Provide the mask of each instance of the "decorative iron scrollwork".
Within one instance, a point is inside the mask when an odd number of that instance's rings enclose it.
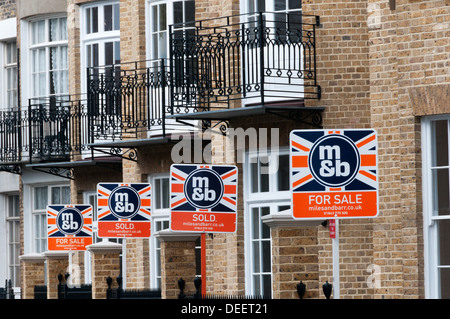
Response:
[[[34,170],[53,175],[68,179],[74,180],[74,169],[72,168],[49,167],[33,167]]]
[[[103,153],[115,156],[120,158],[137,162],[137,148],[133,147],[126,148],[125,152],[124,150],[123,152],[123,148],[117,147],[112,147],[106,150],[102,148],[96,148],[95,146],[91,146],[94,150]]]
[[[7,172],[20,175],[22,174],[22,168],[20,164],[13,164],[9,165],[0,165],[0,171]]]

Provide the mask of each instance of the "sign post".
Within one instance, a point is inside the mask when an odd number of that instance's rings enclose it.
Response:
[[[237,188],[238,172],[236,166],[226,165],[172,164],[170,175],[171,209],[170,230],[178,232],[196,232],[201,233],[201,257],[202,287],[202,293],[206,294],[206,233],[231,233],[236,231],[237,211]]]
[[[362,218],[375,218],[378,214],[378,174],[377,135],[374,129],[343,129],[341,130],[293,130],[290,135],[290,183],[292,195],[292,210],[293,218],[298,219],[320,220],[327,219],[336,220],[330,224],[330,235],[332,239],[333,255],[333,270],[334,298],[339,299],[339,219]]]
[[[151,187],[149,183],[99,183],[97,186],[97,210],[98,232],[98,237],[103,238],[146,238],[150,237],[151,225]]]
[[[49,205],[47,208],[47,246],[49,251],[70,251],[86,250],[86,246],[91,245],[92,243],[92,205]]]

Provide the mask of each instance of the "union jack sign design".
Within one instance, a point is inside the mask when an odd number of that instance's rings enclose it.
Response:
[[[150,236],[151,219],[151,185],[148,183],[99,183],[97,186],[97,208],[98,236],[101,238],[121,238],[125,237],[142,238],[146,238]]]
[[[53,251],[82,250],[86,250],[86,246],[92,244],[92,205],[49,205],[47,208],[47,242],[48,250]]]
[[[378,213],[378,174],[377,151],[377,135],[374,129],[345,129],[341,130],[295,130],[290,133],[290,152],[291,166],[290,179],[292,194],[292,209],[294,218],[318,219],[331,218],[350,218],[375,217]]]
[[[170,202],[171,208],[171,230],[176,231],[203,232],[235,232],[236,228],[237,198],[237,191],[238,171],[236,166],[226,165],[207,165],[185,164],[175,164],[171,166],[170,182],[171,196]]]

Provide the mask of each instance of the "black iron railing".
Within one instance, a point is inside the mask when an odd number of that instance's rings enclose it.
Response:
[[[173,115],[194,113],[235,107],[301,101],[297,104],[301,106],[304,99],[320,99],[321,91],[316,78],[316,27],[320,24],[318,16],[305,16],[299,13],[271,13],[265,12],[171,25],[169,30],[170,38],[170,58],[87,68],[89,127],[92,143],[103,140],[121,140],[125,138],[139,138],[163,136],[176,132],[192,130],[193,122],[175,121]],[[235,105],[233,101],[243,101]]]
[[[73,155],[88,149],[88,122],[86,101],[77,96],[68,96],[59,98],[50,98],[30,99],[28,106],[16,111],[0,111],[0,161],[1,165],[12,163],[68,160]]]
[[[242,100],[244,105],[264,105],[268,103],[304,99],[320,99],[321,91],[316,78],[316,27],[321,23],[318,16],[306,16],[299,13],[280,13],[261,12],[249,14],[225,17],[173,25],[169,28],[170,40],[171,73],[174,79],[171,83],[173,114],[185,110],[197,112],[234,107],[233,101]]]
[[[125,137],[130,138],[163,137],[172,132],[178,131],[184,127],[173,120],[167,120],[166,115],[171,113],[170,102],[170,82],[172,78],[169,72],[168,60],[163,59],[143,61],[90,68],[88,68],[88,103],[90,135],[93,142],[105,140],[120,140]]]
[[[21,133],[22,133],[23,121],[21,111],[13,110],[8,110],[4,111],[0,111],[0,162],[5,163],[9,163],[18,162],[21,160],[22,148],[23,143]]]
[[[87,111],[85,101],[76,97],[65,97],[67,98],[56,99],[52,98],[31,100],[28,107],[28,111],[23,118],[28,120],[28,125],[23,127],[23,134],[26,138],[26,142],[22,147],[28,154],[29,162],[39,161],[62,160],[69,160],[71,155],[78,154],[87,149],[88,140]]]
[[[15,299],[14,290],[12,287],[12,283],[11,280],[5,280],[5,286],[4,288],[0,288],[0,299]]]

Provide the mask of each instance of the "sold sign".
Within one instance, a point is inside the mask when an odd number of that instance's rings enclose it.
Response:
[[[201,232],[234,232],[236,228],[237,196],[237,185],[238,175],[236,166],[217,165],[175,164],[171,166],[170,182],[171,194],[171,230],[176,231]]]
[[[150,221],[151,211],[151,186],[147,183],[99,183],[97,186],[97,209],[98,231],[98,237],[103,238],[122,238],[126,237],[139,238],[148,238],[150,235],[151,219]]]
[[[322,219],[375,217],[378,213],[378,193],[377,136],[375,131],[371,129],[346,129],[342,130],[293,130],[290,135],[290,158],[291,162],[290,173],[290,181],[292,193],[292,210],[294,218],[303,219]]]

